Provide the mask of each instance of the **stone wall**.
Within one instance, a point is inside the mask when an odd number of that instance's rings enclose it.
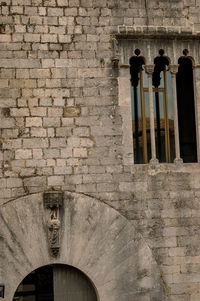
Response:
[[[189,32],[199,35],[200,27],[200,0],[183,1],[173,0],[168,1],[112,0],[1,0],[0,33],[0,176],[0,204],[3,208],[18,198],[52,189],[73,192],[93,197],[115,209],[133,223],[138,232],[144,237],[160,267],[160,275],[167,301],[195,301],[200,299],[200,224],[199,220],[200,210],[200,171],[199,164],[184,164],[178,167],[173,164],[165,164],[156,166],[128,166],[123,164],[123,146],[122,117],[118,102],[118,85],[116,72],[112,66],[111,59],[115,54],[113,45],[114,35],[125,30],[137,31],[164,30],[168,32]]]
[[[19,284],[27,275],[38,267],[50,264],[66,264],[74,266],[84,272],[92,281],[97,291],[100,301],[131,301],[135,299],[138,301],[151,300],[158,301],[163,299],[162,283],[160,280],[160,272],[150,249],[145,241],[135,229],[134,226],[116,211],[105,204],[90,197],[72,193],[65,193],[63,204],[60,209],[60,221],[61,225],[60,238],[60,246],[59,255],[55,257],[49,251],[48,229],[49,215],[48,209],[44,208],[42,194],[33,194],[13,201],[11,205],[7,204],[1,208],[0,219],[1,232],[6,239],[4,241],[3,282],[5,285],[6,295],[7,299],[12,300],[14,294]]]

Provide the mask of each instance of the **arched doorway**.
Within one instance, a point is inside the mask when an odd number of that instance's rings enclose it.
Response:
[[[97,301],[97,296],[94,288],[91,282],[87,276],[79,270],[73,267],[65,265],[56,264],[54,265],[50,265],[44,266],[35,270],[25,277],[18,287],[15,293],[13,300],[16,301]]]
[[[62,222],[61,230],[60,249],[59,256],[55,259],[51,254],[49,249],[48,230],[47,221],[50,213],[44,208],[43,197],[42,193],[32,194],[22,198],[17,199],[0,206],[0,238],[3,236],[3,254],[0,258],[0,283],[3,283],[5,287],[5,299],[12,300],[18,286],[28,274],[40,267],[52,265],[56,262],[66,267],[71,266],[76,267],[91,279],[96,291],[95,301],[129,301],[135,300],[140,301],[146,298],[161,300],[163,299],[163,284],[161,281],[160,272],[153,257],[150,249],[145,241],[136,230],[131,222],[126,219],[115,210],[104,203],[99,201],[94,198],[75,193],[65,192],[63,206],[60,218]],[[2,244],[2,240],[0,239],[0,245]]]

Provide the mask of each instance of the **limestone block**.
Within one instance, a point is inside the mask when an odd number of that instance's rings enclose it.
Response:
[[[81,112],[81,108],[79,107],[68,107],[64,108],[64,117],[76,117],[80,116]]]
[[[48,146],[48,140],[45,138],[25,138],[27,139],[23,139],[23,147],[26,148],[30,149],[35,148],[47,148]]]
[[[48,117],[56,117],[64,115],[63,114],[63,108],[48,108],[47,115],[48,113]]]
[[[64,12],[65,16],[77,16],[77,12],[78,12],[77,8],[73,7],[75,8],[68,8],[64,10],[65,14]]]
[[[53,148],[57,148],[66,147],[67,143],[66,139],[64,138],[50,138],[50,147]]]
[[[72,167],[70,166],[66,166],[64,167],[55,167],[54,170],[54,174],[57,175],[64,175],[69,174],[69,176],[72,172]]]
[[[47,117],[43,118],[43,126],[46,127],[59,127],[61,122],[60,118],[58,117],[50,118],[52,117],[49,117],[45,118]]]
[[[55,34],[43,34],[41,37],[41,42],[44,43],[57,43],[57,35]]]
[[[34,108],[30,108],[31,117],[32,116],[46,116],[47,109],[42,107],[32,107]]]
[[[32,151],[30,150],[21,149],[17,149],[15,152],[15,158],[18,159],[28,159],[32,158]]]
[[[28,68],[40,68],[40,60],[36,59],[10,59],[4,60],[6,59],[1,59],[0,63],[0,67],[7,68],[18,68],[18,67],[27,69]]]
[[[27,117],[26,120],[26,127],[41,127],[42,125],[42,118],[40,117]]]
[[[60,154],[60,153],[59,149],[53,148],[51,149],[45,149],[44,152],[44,158],[47,158],[45,159],[50,158],[59,158]]]
[[[62,43],[71,43],[71,35],[59,35],[59,42]]]
[[[12,118],[1,118],[0,121],[0,128],[13,128],[14,126],[14,119]]]
[[[56,137],[67,137],[72,135],[72,129],[69,127],[59,127],[61,128],[56,128]]]
[[[58,7],[59,6],[63,6],[61,7],[68,6],[68,0],[57,0]]]
[[[33,160],[28,159],[26,162],[26,167],[42,167],[46,166],[46,161],[43,159],[31,159]]]
[[[48,78],[50,77],[50,73],[49,69],[31,69],[30,72],[30,78]]]
[[[87,151],[87,149],[85,148],[73,148],[73,155],[74,157],[85,158],[88,156]]]
[[[65,148],[61,149],[61,158],[67,158],[72,157],[72,148],[66,147],[68,148]]]
[[[47,11],[48,16],[63,16],[63,8],[48,8]]]
[[[53,186],[59,186],[64,184],[64,176],[51,176],[49,177],[48,178],[48,185]]]

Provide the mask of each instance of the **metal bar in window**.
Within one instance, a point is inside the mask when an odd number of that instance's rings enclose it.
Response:
[[[166,90],[163,88],[153,88],[153,92],[164,92]]]
[[[163,92],[166,90],[163,88],[153,88],[153,92]],[[148,92],[148,88],[144,88],[144,92]]]

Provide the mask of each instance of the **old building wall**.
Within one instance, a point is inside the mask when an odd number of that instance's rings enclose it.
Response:
[[[2,230],[3,236],[7,238],[4,242],[3,252],[4,254],[3,277],[6,290],[6,295],[8,299],[12,299],[16,289],[22,280],[31,272],[39,267],[50,264],[66,264],[74,266],[84,272],[92,281],[97,290],[99,300],[106,301],[130,301],[134,299],[141,301],[150,299],[155,300],[161,300],[163,295],[162,284],[160,280],[160,272],[150,249],[145,241],[130,222],[111,207],[90,197],[73,193],[65,193],[63,206],[60,209],[60,220],[61,226],[59,255],[55,257],[49,251],[48,229],[49,217],[49,210],[43,206],[43,198],[42,194],[33,194],[13,201],[11,205],[4,206],[1,211],[1,221],[0,225]]]
[[[3,209],[17,199],[27,195],[38,194],[51,189],[78,193],[94,197],[97,202],[103,202],[115,209],[122,215],[131,221],[151,249],[160,269],[160,276],[167,300],[186,301],[197,301],[200,297],[200,249],[199,214],[200,169],[198,163],[177,166],[173,164],[162,164],[157,166],[145,165],[137,166],[124,164],[123,157],[124,153],[122,123],[122,113],[118,104],[118,74],[112,65],[112,57],[116,55],[113,44],[116,33],[141,32],[158,32],[193,34],[198,36],[200,29],[200,1],[184,1],[172,0],[168,1],[110,0],[6,0],[1,2],[0,33],[0,156],[1,163],[0,174],[0,205]],[[200,99],[196,99],[198,107]]]

